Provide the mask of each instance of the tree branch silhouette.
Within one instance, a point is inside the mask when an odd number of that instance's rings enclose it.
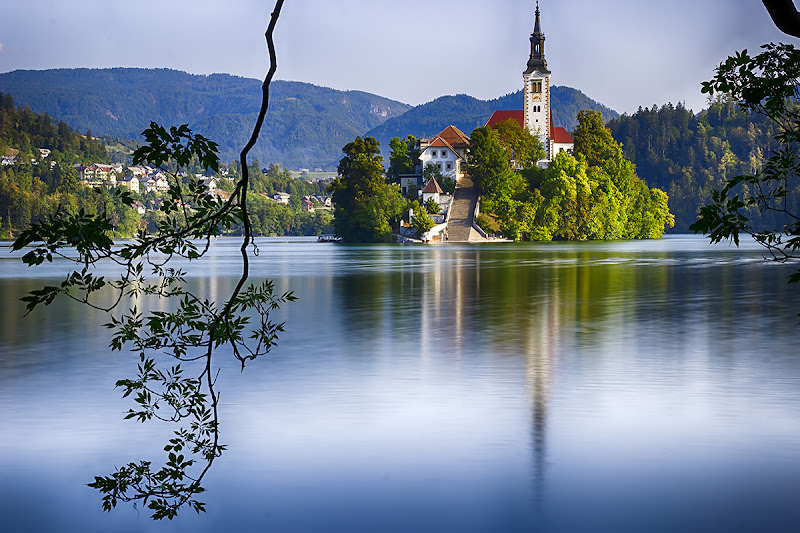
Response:
[[[200,513],[206,505],[195,498],[205,490],[201,481],[226,447],[219,442],[219,401],[213,357],[217,349],[227,345],[244,369],[245,363],[271,351],[284,327],[270,321],[270,312],[295,298],[290,291],[276,296],[271,280],[245,287],[249,277],[249,246],[257,253],[247,209],[247,194],[249,186],[248,154],[257,141],[268,108],[269,87],[277,68],[273,34],[284,0],[277,0],[265,35],[271,64],[262,86],[262,104],[249,141],[240,154],[242,175],[230,197],[223,202],[214,197],[200,179],[185,183],[177,170],[167,170],[170,162],[178,169],[197,159],[204,167],[219,171],[217,144],[190,131],[187,125],[167,129],[153,122],[144,133],[147,143],[134,152],[133,164],[149,163],[163,170],[172,178],[161,209],[164,219],[158,223],[155,237],[142,231],[134,242],[115,244],[109,236],[114,228],[105,212],[97,214],[59,212],[48,220],[32,224],[14,241],[13,250],[32,247],[21,259],[31,267],[58,257],[74,263],[76,267],[59,286],[45,286],[24,297],[28,313],[41,304],[48,305],[59,295],[111,313],[126,299],[143,296],[172,299],[178,309],[170,311],[154,310],[145,315],[135,305],[118,317],[112,314],[106,326],[114,331],[110,344],[113,351],[127,347],[139,354],[138,374],[132,379],[119,379],[115,385],[123,390],[123,397],[132,396],[137,407],[129,410],[125,418],[143,422],[154,419],[181,425],[164,449],[168,457],[161,469],[152,469],[150,461],[131,462],[107,476],[98,476],[88,485],[102,493],[103,508],[109,512],[119,501],[141,503],[152,511],[152,519],[174,518],[185,505]],[[177,256],[192,261],[202,258],[209,249],[211,238],[240,222],[244,228],[241,248],[242,270],[234,289],[221,307],[187,288],[183,270],[171,268],[168,262]],[[119,280],[111,281],[93,271],[100,261],[111,261],[123,270]],[[100,290],[116,290],[112,305],[96,305],[92,300]],[[168,356],[178,363],[162,370],[153,354]],[[130,192],[117,190],[114,197],[129,207],[134,203]],[[157,281],[145,279],[144,267],[149,267]]]
[[[789,35],[800,38],[800,14],[794,4],[793,0],[762,0],[762,1],[774,23],[781,31]]]

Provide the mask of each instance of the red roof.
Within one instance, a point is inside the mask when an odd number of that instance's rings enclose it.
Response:
[[[444,140],[453,148],[459,149],[462,148],[468,148],[470,143],[469,137],[456,127],[452,125],[450,125],[437,136],[438,137]]]
[[[492,127],[509,119],[515,119],[524,129],[524,114],[523,110],[495,110],[486,125]]]
[[[442,194],[443,192],[435,178],[431,178],[425,187],[422,192],[425,193],[437,193]]]
[[[452,145],[443,138],[437,136],[429,143],[428,147],[445,147],[455,151]]]
[[[486,125],[491,127],[510,119],[516,120],[524,129],[524,111],[520,110],[495,110]],[[550,138],[557,143],[573,143],[573,139],[564,127],[553,127],[552,112],[550,118],[550,129],[551,133]]]
[[[556,143],[573,143],[574,141],[565,128],[561,127],[553,127],[553,141]]]

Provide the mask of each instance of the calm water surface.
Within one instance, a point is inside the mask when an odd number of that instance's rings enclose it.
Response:
[[[280,290],[293,290],[300,299],[279,312],[288,328],[275,352],[239,373],[232,361],[220,357],[223,437],[229,448],[208,477],[205,516],[184,515],[170,523],[152,523],[147,514],[125,506],[103,514],[96,493],[84,484],[122,464],[143,457],[157,458],[169,428],[120,420],[129,405],[113,387],[114,380],[134,374],[136,356],[109,352],[105,317],[62,301],[25,318],[18,297],[65,272],[62,263],[28,270],[5,247],[0,250],[0,529],[5,532],[206,531],[279,532],[625,532],[798,532],[800,523],[800,286],[785,285],[791,267],[765,263],[757,245],[710,247],[701,237],[674,236],[657,241],[636,242],[407,246],[348,246],[262,239],[253,277],[272,277]],[[209,261],[190,267],[191,283],[212,298],[223,298],[235,282],[237,242],[217,241]]]

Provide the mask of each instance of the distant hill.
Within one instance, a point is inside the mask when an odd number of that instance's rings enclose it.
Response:
[[[46,113],[83,133],[88,130],[95,136],[107,135],[124,139],[141,140],[141,133],[152,120],[167,126],[188,123],[193,130],[219,143],[222,162],[234,161],[249,136],[260,105],[262,81],[223,74],[201,76],[168,69],[113,68],[109,69],[63,69],[40,71],[17,71],[0,74],[0,93],[10,93],[18,105],[27,105],[39,113]],[[309,168],[336,169],[342,147],[359,135],[374,135],[386,150],[390,137],[411,135],[430,138],[452,123],[468,134],[475,128],[485,123],[494,109],[522,109],[522,90],[487,102],[466,95],[446,96],[416,107],[360,91],[341,91],[298,82],[276,81],[271,85],[270,106],[259,142],[250,155],[264,165],[278,163],[289,169]],[[572,88],[553,86],[552,93],[555,124],[571,130],[576,127],[575,114],[582,109],[597,109],[608,120],[618,117],[617,113]]]
[[[385,149],[391,137],[404,137],[409,134],[422,138],[430,138],[452,124],[468,134],[477,127],[484,125],[494,110],[514,110],[523,108],[523,92],[521,90],[493,100],[479,100],[468,95],[444,96],[425,104],[418,106],[395,118],[390,119],[370,130],[367,134],[379,140]],[[591,99],[580,91],[569,87],[552,86],[552,110],[555,125],[564,127],[571,132],[577,127],[576,115],[579,110],[588,109],[600,111],[606,121],[619,117],[619,113]]]
[[[227,162],[234,160],[249,136],[260,105],[262,81],[223,74],[203,76],[165,69],[63,69],[40,71],[17,71],[0,74],[0,92],[11,94],[18,105],[27,104],[34,110],[64,121],[80,132],[138,140],[152,119],[164,125],[189,124],[193,129],[219,143],[222,161]],[[410,109],[408,105],[364,92],[336,90],[298,82],[276,81],[271,85],[270,108],[259,142],[251,154],[265,164],[278,163],[288,168],[335,168],[344,144],[388,119],[398,116]]]

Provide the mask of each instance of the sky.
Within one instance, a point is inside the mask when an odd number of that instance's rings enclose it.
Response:
[[[449,94],[467,94],[482,99],[492,99],[520,89],[530,49],[529,39],[534,23],[535,0],[294,0],[286,0],[277,29],[278,79],[307,82],[342,90],[363,90],[415,106]],[[706,105],[699,83],[711,78],[714,68],[735,50],[752,49],[771,41],[795,42],[774,27],[760,0],[540,0],[541,19],[551,83],[577,88],[592,98],[620,112],[634,113],[638,107],[681,102],[697,112]],[[266,0],[1,0],[0,5],[0,72],[27,69],[133,67],[171,68],[197,74],[226,73],[262,79],[269,65],[263,37],[274,2]]]

